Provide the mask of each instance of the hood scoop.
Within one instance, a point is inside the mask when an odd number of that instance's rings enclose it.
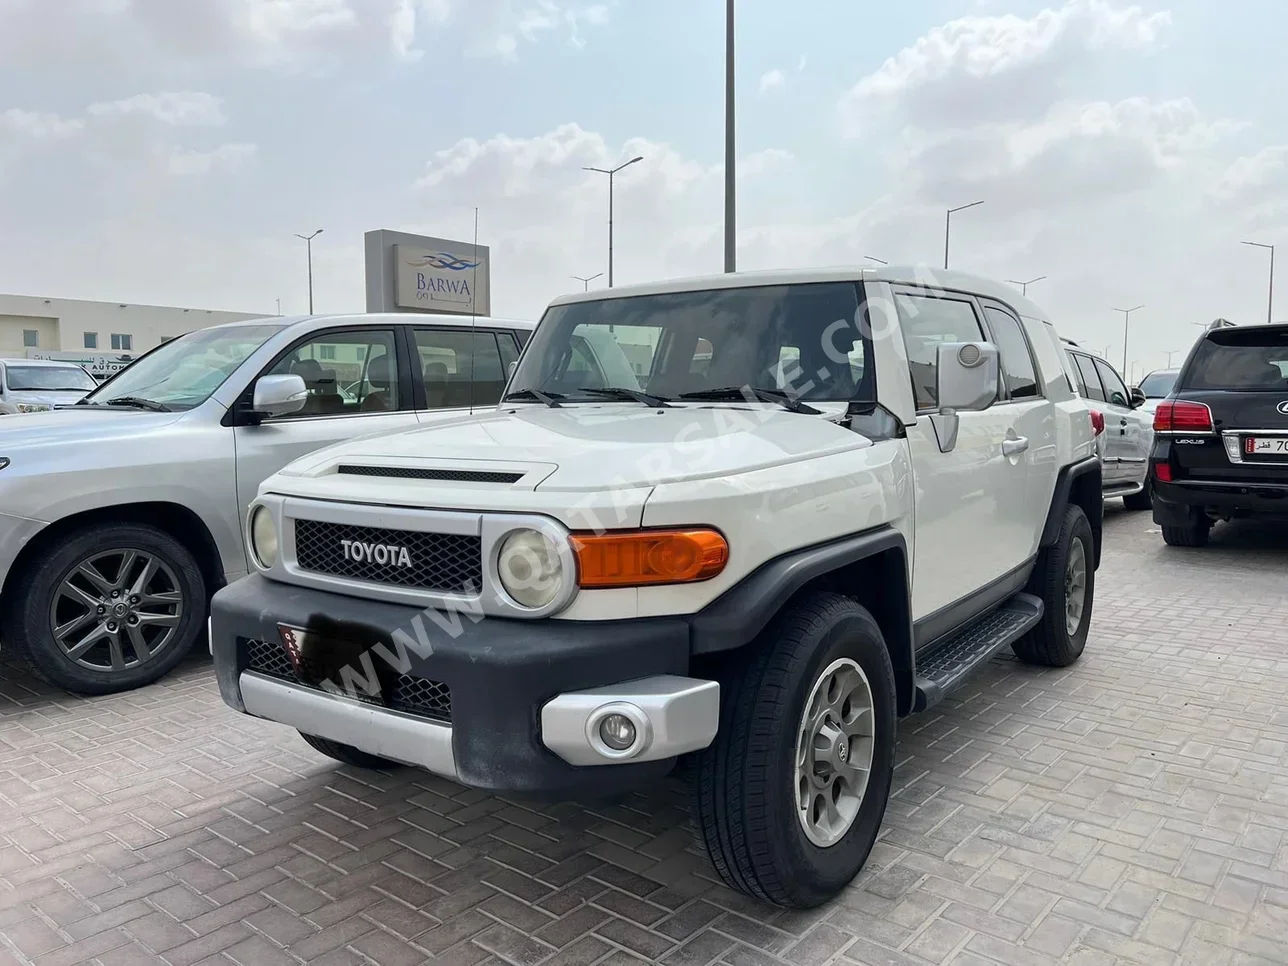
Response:
[[[480,470],[469,470],[400,466],[367,466],[343,464],[336,468],[336,474],[346,475],[459,483],[514,484],[523,478],[527,473]]]

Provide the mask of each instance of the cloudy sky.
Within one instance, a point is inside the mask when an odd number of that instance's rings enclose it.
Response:
[[[318,310],[362,309],[362,232],[385,227],[469,239],[478,206],[481,242],[493,247],[493,312],[537,318],[547,300],[606,267],[606,179],[580,170],[645,156],[617,180],[616,282],[715,272],[722,268],[723,2],[704,0],[0,0],[0,292],[271,312],[303,311],[307,299],[303,244],[292,233],[326,229],[314,244]],[[1156,367],[1217,315],[1251,323],[1265,319],[1267,254],[1240,241],[1288,242],[1288,103],[1282,41],[1288,34],[1288,4],[1276,0],[980,0],[812,0],[798,9],[770,0],[739,0],[739,268],[853,264],[869,255],[895,262],[941,262],[945,207],[985,201],[953,218],[953,267],[1011,280],[1046,276],[1029,293],[1056,313],[1063,333],[1121,358],[1121,307],[1146,306],[1133,316],[1130,361]]]

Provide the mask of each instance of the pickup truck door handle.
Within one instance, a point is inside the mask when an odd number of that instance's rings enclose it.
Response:
[[[1006,438],[1002,443],[1002,451],[1003,455],[1008,457],[1016,455],[1027,450],[1029,443],[1028,439],[1024,437]]]

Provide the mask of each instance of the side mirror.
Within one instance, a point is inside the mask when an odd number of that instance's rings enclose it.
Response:
[[[512,377],[517,367],[517,360],[510,362],[507,368],[507,379]]]
[[[939,411],[931,415],[941,452],[947,453],[955,448],[959,424],[958,412],[976,412],[988,409],[997,401],[999,384],[999,359],[997,347],[987,342],[943,343],[937,348],[937,375],[936,379]]]
[[[307,401],[308,391],[303,378],[297,374],[264,376],[258,379],[253,392],[252,411],[263,419],[291,414],[303,408]]]
[[[1130,391],[1130,403],[1132,408],[1138,408],[1146,403],[1147,398],[1143,391],[1138,387],[1133,387]]]

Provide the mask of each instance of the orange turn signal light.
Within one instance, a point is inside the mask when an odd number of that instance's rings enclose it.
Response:
[[[694,582],[710,579],[720,573],[728,562],[729,548],[724,536],[713,529],[680,529],[616,532],[597,534],[574,534],[570,540],[578,562],[579,586],[583,588],[606,588]]]

